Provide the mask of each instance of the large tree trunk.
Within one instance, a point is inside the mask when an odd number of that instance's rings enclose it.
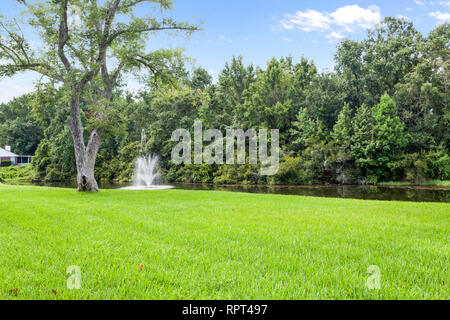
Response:
[[[77,171],[77,183],[79,192],[86,191],[96,192],[100,190],[94,176],[94,171],[96,158],[101,142],[101,132],[97,129],[92,130],[87,147],[85,145],[83,135],[83,129],[80,116],[79,97],[75,97],[71,99],[70,112],[70,117],[68,122],[68,126],[73,139]]]
[[[98,129],[94,129],[91,133],[88,145],[85,150],[84,155],[84,160],[82,164],[78,170],[77,176],[78,190],[79,192],[84,191],[88,191],[95,192],[99,191],[98,185],[94,177],[94,173],[96,158],[99,148],[101,144],[101,134]]]

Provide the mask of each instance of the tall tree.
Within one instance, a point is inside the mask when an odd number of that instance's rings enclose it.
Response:
[[[363,59],[364,53],[364,44],[359,42],[346,39],[341,42],[337,47],[337,52],[335,53],[336,71],[345,81],[345,91],[347,95],[347,101],[352,109],[355,110],[363,103],[364,99],[365,76],[366,72]]]
[[[409,152],[419,152],[425,150],[429,150],[439,145],[448,146],[449,144],[450,133],[447,129],[450,125],[450,97],[449,92],[450,66],[450,24],[447,23],[440,26],[431,31],[420,50],[421,52],[421,60],[411,73],[407,74],[401,82],[396,85],[396,91],[394,96],[401,119],[405,122],[407,131],[411,136],[407,150]]]
[[[2,104],[0,106],[0,147],[7,145],[11,146],[14,153],[22,155],[33,155],[39,143],[43,136],[43,129],[42,127],[32,113],[33,98],[33,94],[28,94],[14,99],[8,103]]]
[[[354,119],[352,145],[352,152],[358,166],[362,169],[367,182],[372,183],[376,183],[380,181],[385,181],[393,177],[396,164],[401,158],[403,148],[407,143],[408,138],[404,130],[405,126],[401,119],[398,117],[396,103],[386,94],[381,97],[379,104],[369,109],[363,106],[357,112]]]
[[[334,153],[333,161],[337,175],[336,180],[340,183],[350,183],[351,177],[348,173],[354,165],[351,153],[351,140],[353,135],[352,112],[348,104],[345,104],[339,115],[336,123],[331,134],[333,146],[334,146]]]
[[[212,83],[212,77],[208,72],[208,71],[201,67],[198,67],[193,70],[191,79],[190,84],[193,89],[198,89],[203,90],[210,86]]]
[[[292,101],[289,97],[290,91],[290,85],[294,68],[291,57],[278,59],[274,58],[268,62],[266,71],[259,70],[257,78],[244,93],[244,103],[236,108],[236,123],[245,128],[276,128],[280,130],[280,140],[282,144],[286,141],[288,134],[288,130],[291,126],[291,121],[295,120],[296,114],[293,106]]]
[[[344,84],[343,79],[332,73],[324,73],[314,79],[306,91],[303,103],[303,107],[307,108],[308,112],[314,119],[319,120],[325,125],[328,130],[331,130],[336,122],[341,109],[345,102],[346,94],[344,88]]]
[[[395,85],[402,80],[405,75],[411,72],[420,60],[421,53],[419,49],[423,41],[422,35],[414,27],[413,23],[402,19],[398,19],[390,17],[386,17],[375,29],[369,30],[367,39],[364,42],[364,59],[366,71],[365,84],[368,91],[368,98],[365,103],[371,105],[376,104],[378,99],[385,93],[392,95]]]
[[[198,28],[187,23],[181,23],[169,18],[137,17],[136,12],[137,6],[146,3],[152,3],[162,11],[172,8],[172,0],[109,0],[105,1],[89,0],[46,0],[29,3],[24,0],[16,0],[25,6],[25,14],[29,17],[28,25],[34,28],[40,38],[42,45],[38,50],[34,50],[22,31],[24,24],[0,17],[0,59],[7,61],[0,66],[0,76],[10,76],[23,71],[34,71],[62,85],[70,112],[68,126],[73,139],[77,172],[78,191],[98,191],[98,186],[94,176],[96,157],[101,144],[102,130],[109,120],[108,108],[112,98],[112,91],[118,80],[126,73],[137,73],[143,69],[147,69],[154,79],[163,79],[167,77],[167,70],[174,64],[180,61],[180,53],[167,50],[148,52],[146,45],[149,35],[161,31],[168,30],[192,32]],[[88,120],[89,137],[86,145],[80,105],[83,98],[91,104],[90,110],[86,113]]]

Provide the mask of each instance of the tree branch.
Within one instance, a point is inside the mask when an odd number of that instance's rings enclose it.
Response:
[[[58,52],[59,56],[67,71],[71,71],[71,64],[65,54],[64,49],[69,37],[68,33],[67,14],[67,4],[68,0],[62,0],[61,7],[61,13],[59,29],[59,37]]]
[[[128,4],[121,6],[121,8],[130,8],[137,5],[138,4],[145,2],[151,2],[148,0],[137,0],[135,1],[134,1]]]
[[[173,83],[172,79],[162,72],[157,69],[146,57],[138,54],[137,59],[134,59],[137,63],[141,64],[146,67],[151,71],[155,78],[155,84],[156,86],[157,77],[160,76],[161,78],[165,78],[166,80],[172,84],[174,84]]]
[[[112,77],[111,75],[113,85],[115,84],[122,70],[125,65],[125,62],[122,60],[118,67],[116,69],[112,74]]]
[[[104,28],[104,39],[107,39],[109,36],[110,29],[121,0],[115,0],[112,6],[110,6],[112,7],[107,9],[107,16],[105,20]]]
[[[22,61],[21,57],[20,57],[16,51],[1,43],[0,44],[0,48],[2,48],[5,50],[5,54],[7,54],[11,59],[12,60],[16,63],[21,63]]]
[[[111,36],[108,42],[109,44],[113,41],[118,37],[124,34],[129,33],[142,33],[154,31],[172,30],[189,31],[195,31],[200,30],[196,27],[188,27],[168,26],[166,27],[152,27],[136,29],[132,29],[122,30],[118,31]]]

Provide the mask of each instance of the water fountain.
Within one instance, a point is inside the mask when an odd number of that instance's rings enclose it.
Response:
[[[146,157],[144,150],[146,143],[146,139],[145,130],[142,128],[141,135],[140,152],[139,156],[136,161],[135,166],[135,174],[132,186],[124,188],[122,189],[131,190],[161,190],[174,188],[172,186],[158,185],[156,184],[161,177],[160,173],[158,172],[159,166],[159,156],[150,154]]]
[[[154,186],[160,176],[158,172],[158,164],[159,160],[158,156],[149,155],[148,158],[140,157],[136,160],[135,171],[134,185],[137,186],[149,187]]]

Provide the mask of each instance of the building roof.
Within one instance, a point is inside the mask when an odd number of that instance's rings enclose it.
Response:
[[[0,157],[18,157],[18,155],[8,151],[2,148],[0,148]]]

